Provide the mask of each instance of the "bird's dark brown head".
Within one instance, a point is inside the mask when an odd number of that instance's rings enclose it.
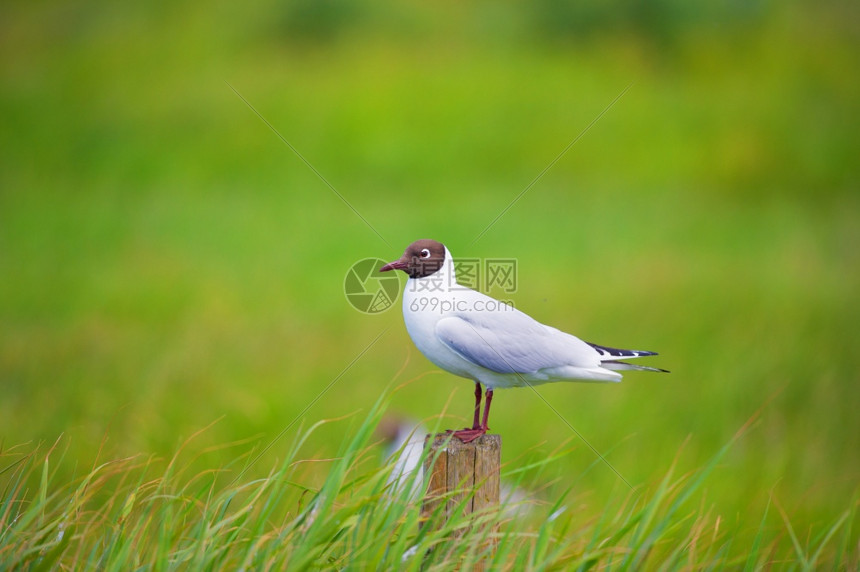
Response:
[[[408,274],[410,278],[418,278],[432,275],[442,267],[445,261],[445,246],[438,241],[427,239],[421,239],[409,245],[401,258],[382,267],[379,272],[397,269],[402,270]]]

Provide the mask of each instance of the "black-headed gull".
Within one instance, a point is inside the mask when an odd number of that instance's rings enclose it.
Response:
[[[618,370],[666,371],[656,368],[631,364],[618,360],[654,355],[655,352],[617,349],[589,343],[538,321],[507,304],[457,283],[452,255],[442,243],[424,238],[411,244],[401,258],[382,267],[379,271],[402,270],[409,276],[403,298],[403,315],[407,331],[417,347],[429,360],[442,369],[476,382],[473,427],[453,432],[455,436],[467,443],[488,432],[488,417],[494,388],[522,387],[560,381],[617,382],[623,378]],[[483,420],[479,419],[482,383],[486,389]]]

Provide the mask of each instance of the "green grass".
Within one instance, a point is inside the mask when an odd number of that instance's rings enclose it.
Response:
[[[342,427],[349,434],[333,459],[305,458],[301,452],[324,421],[295,437],[282,459],[259,479],[246,476],[254,455],[242,456],[232,465],[197,473],[190,472],[187,451],[194,444],[191,438],[170,461],[130,458],[102,463],[70,482],[57,482],[58,445],[26,451],[19,448],[3,452],[0,512],[0,560],[5,568],[24,570],[61,569],[357,569],[442,570],[469,567],[481,560],[495,569],[534,570],[561,569],[684,569],[747,568],[852,569],[857,566],[856,531],[857,502],[853,502],[833,521],[811,527],[808,537],[799,538],[783,508],[776,504],[783,521],[773,522],[773,510],[765,510],[752,543],[696,499],[733,443],[729,441],[705,467],[679,477],[674,464],[658,482],[635,491],[617,491],[598,519],[582,513],[575,494],[564,495],[550,502],[531,499],[513,519],[503,507],[465,517],[457,507],[446,521],[442,502],[433,513],[422,517],[420,501],[410,498],[410,483],[398,490],[387,483],[392,466],[380,465],[373,433],[385,406],[383,398],[358,423],[356,418],[327,422]],[[532,472],[549,473],[564,455],[564,451],[529,466]],[[315,483],[304,468],[318,463],[326,466],[324,479]],[[502,478],[522,483],[523,468],[507,468]],[[35,491],[27,488],[29,481],[39,482]]]
[[[847,4],[752,6],[748,13],[714,5],[697,17],[666,1],[649,17],[628,4],[570,13],[552,3],[466,6],[456,11],[386,3],[325,9],[272,3],[251,10],[194,2],[176,6],[12,5],[0,20],[0,439],[8,468],[7,506],[44,508],[16,524],[32,550],[52,541],[65,506],[86,503],[64,561],[131,558],[128,542],[109,554],[103,527],[116,526],[129,494],[137,490],[127,519],[150,556],[197,549],[184,527],[222,521],[199,511],[234,494],[233,508],[262,488],[287,500],[273,513],[298,515],[298,489],[304,502],[329,481],[332,463],[292,462],[340,457],[360,422],[323,423],[308,435],[299,428],[369,410],[392,379],[410,381],[390,396],[389,410],[444,427],[461,426],[470,409],[471,384],[438,371],[413,349],[397,309],[373,317],[352,310],[341,291],[349,265],[371,255],[393,260],[416,237],[437,237],[457,256],[516,258],[520,267],[516,307],[589,341],[659,351],[648,363],[671,370],[671,375],[628,374],[618,386],[557,384],[537,388],[563,419],[530,391],[497,392],[491,426],[505,438],[504,463],[549,503],[573,507],[543,535],[542,559],[579,558],[598,549],[600,563],[632,564],[634,546],[650,547],[653,567],[707,567],[707,561],[804,567],[812,561],[856,563],[856,503],[860,473],[856,325],[860,320],[860,179],[855,159],[860,127],[860,85],[853,11]],[[653,529],[606,543],[656,498],[652,527],[686,489],[694,492],[649,541]],[[380,238],[267,128],[224,82],[241,92],[384,238]],[[472,242],[628,85],[630,89],[478,241]],[[213,472],[235,472],[285,429],[289,428],[235,484]],[[569,423],[641,494],[637,496],[569,430]],[[757,422],[710,467],[710,462],[757,410]],[[518,542],[531,543],[543,524],[523,524]],[[144,505],[175,528],[138,519]],[[504,561],[527,558],[511,538]],[[4,535],[3,554],[28,550]],[[561,445],[568,454],[541,465]],[[362,498],[343,503],[360,513]],[[707,479],[688,488],[705,466]],[[187,443],[169,470],[165,462]],[[360,473],[373,481],[370,460]]]

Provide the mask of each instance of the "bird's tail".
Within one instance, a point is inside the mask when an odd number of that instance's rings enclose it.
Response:
[[[600,354],[601,366],[606,369],[615,370],[637,370],[669,373],[668,370],[652,367],[631,364],[614,358],[630,359],[640,357],[658,355],[656,352],[636,350],[630,350],[613,348],[586,342]]]
[[[606,369],[618,371],[619,370],[636,370],[669,373],[669,371],[664,369],[628,363],[622,361],[610,360],[601,361],[601,367]]]

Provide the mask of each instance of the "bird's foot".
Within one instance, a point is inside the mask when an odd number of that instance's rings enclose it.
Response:
[[[486,434],[488,429],[480,428],[473,428],[471,429],[464,429],[453,432],[453,436],[459,439],[464,443],[468,443]]]
[[[463,429],[459,430],[446,429],[444,433],[449,435],[456,432],[467,431],[476,431],[481,429],[481,427],[479,423],[478,425],[474,425],[471,427],[464,427]]]

